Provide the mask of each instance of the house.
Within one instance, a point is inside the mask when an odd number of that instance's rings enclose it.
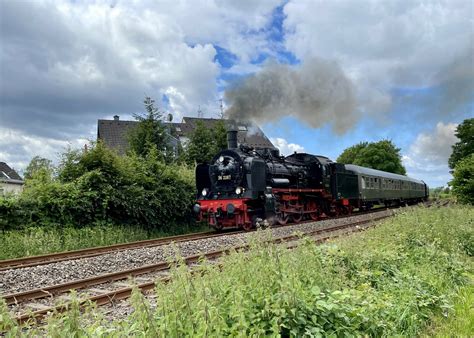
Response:
[[[119,154],[124,154],[128,147],[128,133],[137,125],[138,121],[128,121],[120,120],[119,116],[115,115],[113,120],[98,119],[98,130],[97,139],[103,141],[105,145],[112,149],[117,150]],[[172,147],[176,149],[179,143],[185,148],[189,140],[196,127],[199,120],[209,129],[213,129],[220,119],[190,117],[184,117],[180,123],[164,123],[168,126],[169,133],[176,136],[176,137],[170,135],[170,142]],[[237,123],[233,121],[224,120],[227,125],[232,124],[238,131],[238,140],[239,144],[245,144],[257,148],[275,148],[271,141],[267,138],[259,127],[250,123]]]
[[[0,196],[11,193],[16,194],[20,193],[23,189],[24,182],[15,170],[11,168],[4,162],[0,162]]]
[[[112,120],[98,119],[98,130],[97,139],[103,141],[106,146],[117,151],[121,155],[125,154],[129,146],[128,137],[129,134],[132,129],[137,126],[138,122],[134,121],[120,120],[120,116],[115,115]],[[170,135],[169,140],[170,146],[177,151],[179,140],[174,137]]]

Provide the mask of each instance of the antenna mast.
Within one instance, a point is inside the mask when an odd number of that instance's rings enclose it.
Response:
[[[197,110],[198,116],[198,118],[203,118],[203,114],[204,115],[202,110],[201,109],[200,104],[198,107],[198,112]]]

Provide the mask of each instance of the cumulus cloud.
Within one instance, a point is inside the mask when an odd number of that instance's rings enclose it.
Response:
[[[2,146],[0,149],[0,160],[6,162],[12,167],[16,169],[21,174],[28,164],[31,159],[36,155],[53,160],[53,162],[57,164],[60,156],[60,152],[64,151],[69,148],[75,149],[80,148],[89,143],[89,139],[78,138],[70,141],[62,140],[46,137],[32,136],[20,131],[0,127],[0,143]]]
[[[455,132],[457,125],[453,123],[446,123],[438,122],[435,129],[430,132],[420,133],[415,140],[410,146],[407,154],[403,155],[402,160],[407,169],[408,175],[416,177],[421,179],[430,180],[434,185],[439,186],[443,185],[452,178],[449,173],[448,160],[452,152],[452,146],[460,140],[455,136]]]
[[[2,42],[0,94],[0,124],[3,133],[16,133],[40,140],[49,139],[59,141],[48,143],[59,151],[64,141],[75,143],[77,139],[90,137],[89,129],[95,129],[97,119],[118,114],[122,116],[143,111],[142,101],[145,95],[153,96],[158,103],[164,94],[167,99],[165,108],[175,115],[175,121],[183,116],[195,114],[199,105],[205,110],[218,105],[217,79],[221,71],[219,63],[215,60],[216,54],[215,44],[222,45],[243,60],[251,60],[266,43],[264,37],[259,33],[271,17],[272,10],[280,1],[242,2],[210,0],[197,6],[185,1],[170,1],[134,3],[117,0],[73,2],[44,0],[40,1],[0,1],[0,38]],[[3,137],[0,146],[3,160],[12,154],[12,144]],[[32,154],[20,145],[23,157],[19,163],[27,162]],[[22,144],[30,142],[23,138],[13,138]]]
[[[294,153],[295,152],[305,152],[304,147],[298,144],[293,143],[289,143],[286,139],[282,138],[270,138],[270,141],[280,150],[280,154],[285,155],[289,155]]]
[[[446,93],[443,97],[446,101],[436,103],[446,109],[432,110],[433,119],[439,118],[440,114],[450,114],[456,107],[449,103],[456,102],[461,105],[473,100],[472,88],[473,54],[473,35],[472,24],[473,2],[464,0],[456,1],[411,1],[407,2],[347,1],[296,1],[290,0],[283,9],[287,17],[284,23],[286,33],[286,47],[302,60],[315,56],[338,60],[348,75],[356,83],[362,110],[375,114],[388,111],[392,103],[391,91],[395,88],[413,88],[439,86],[439,90]],[[456,95],[456,101],[445,91],[450,89],[462,90],[463,95]],[[459,71],[453,71],[452,64],[458,64]]]

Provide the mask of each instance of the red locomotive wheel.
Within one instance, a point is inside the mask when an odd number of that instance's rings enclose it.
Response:
[[[315,221],[319,220],[319,216],[317,212],[312,212],[314,213],[310,213],[309,215],[311,219]]]

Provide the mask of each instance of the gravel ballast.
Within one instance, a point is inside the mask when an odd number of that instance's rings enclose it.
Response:
[[[0,294],[6,294],[14,293],[66,282],[130,269],[174,259],[177,251],[184,257],[223,249],[246,244],[248,238],[256,233],[233,233],[219,237],[183,242],[160,246],[125,250],[105,254],[98,256],[54,263],[25,268],[0,271]],[[380,212],[358,215],[344,218],[340,218],[274,228],[265,230],[271,232],[273,237],[284,237],[297,231],[303,233],[319,229],[352,222],[365,221],[387,215],[392,215],[395,210],[385,210]]]

